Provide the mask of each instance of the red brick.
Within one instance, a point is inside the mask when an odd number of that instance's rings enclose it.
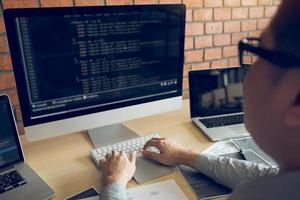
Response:
[[[41,6],[42,7],[60,7],[73,6],[73,0],[40,0]]]
[[[229,62],[228,66],[240,66],[239,59],[240,58],[235,57],[237,58],[231,58],[230,57]]]
[[[204,7],[222,7],[223,5],[223,0],[204,0]]]
[[[248,34],[249,37],[260,37],[262,31],[260,30],[256,31],[249,31]]]
[[[241,0],[224,0],[224,6],[227,7],[237,7],[241,5]]]
[[[1,36],[0,39],[0,52],[9,52],[9,50],[6,36]]]
[[[271,7],[266,7],[265,10],[265,17],[273,17],[275,14],[277,10],[277,6],[269,6]]]
[[[204,24],[202,23],[187,23],[186,26],[186,36],[201,35],[205,34],[204,33]]]
[[[198,63],[192,64],[192,70],[198,70],[209,69],[210,67],[210,62],[200,62],[202,63]]]
[[[233,8],[232,11],[232,18],[235,19],[247,19],[248,17],[248,8]]]
[[[259,19],[257,22],[257,28],[260,29],[264,29],[269,25],[270,21],[270,19]]]
[[[274,0],[274,3],[272,4],[276,5],[280,5],[282,1],[283,0]]]
[[[201,8],[203,9],[194,9],[194,21],[205,21],[212,20],[213,16],[213,9],[207,9]]]
[[[223,50],[223,57],[229,57],[238,56],[238,50],[237,46],[231,46],[227,47],[224,47]]]
[[[261,5],[272,5],[273,4],[273,0],[258,0],[258,4]]]
[[[106,5],[132,5],[133,4],[133,0],[106,0]]]
[[[193,50],[191,51],[185,51],[185,61],[186,63],[193,62],[201,62],[203,59],[203,51],[201,50]]]
[[[264,15],[264,7],[251,7],[249,11],[249,17],[252,18],[262,18]]]
[[[212,61],[211,66],[211,68],[223,68],[228,66],[228,60],[226,59],[220,59],[222,60],[218,60]]]
[[[194,48],[194,38],[192,37],[186,37],[185,40],[185,50],[189,50]]]
[[[205,48],[214,46],[213,45],[213,37],[210,35],[206,35],[204,36],[200,36],[195,38],[195,47],[196,49],[201,48]]]
[[[10,99],[11,103],[13,106],[17,106],[20,105],[19,98],[17,91],[18,90],[13,89],[15,90],[13,90],[9,92],[7,92],[8,95]]]
[[[214,20],[227,20],[231,19],[231,8],[215,8],[214,11]]]
[[[159,3],[162,4],[180,4],[181,2],[181,0],[159,0]]]
[[[15,113],[16,121],[22,121],[23,119],[22,120],[22,115],[20,107],[18,107],[15,109]]]
[[[4,74],[0,74],[0,90],[8,89],[13,88],[15,88],[15,82],[14,75],[11,73],[6,73]]]
[[[207,34],[218,33],[222,33],[223,31],[223,23],[221,22],[208,22],[207,24],[206,22],[205,29],[205,33]]]
[[[37,7],[37,5],[36,0],[2,0],[2,4],[4,9],[9,8],[22,8]]]
[[[236,32],[240,32],[241,28],[240,23],[240,21],[227,21],[225,22],[224,23],[224,31],[225,33]]]
[[[76,0],[75,3],[76,6],[92,6],[99,5],[103,5],[105,4],[104,0]]]
[[[256,6],[257,4],[257,0],[242,0],[242,6]]]
[[[203,0],[183,0],[183,4],[185,4],[187,8],[192,8],[203,7]]]
[[[219,35],[215,35],[214,38],[214,45],[217,46],[221,46],[230,45],[231,41],[231,35],[229,34],[223,34]]]
[[[19,104],[19,100],[18,95],[16,89],[10,89],[12,90],[8,90],[4,92],[1,92],[7,94],[9,97],[12,105],[14,106],[18,106]]]
[[[244,56],[243,60],[244,58],[244,63],[248,63],[251,64],[252,62],[252,56]]]
[[[189,22],[193,21],[193,9],[187,9],[186,12],[186,21]]]
[[[19,135],[24,135],[25,133],[24,127],[22,122],[18,122],[17,125]]]
[[[246,21],[242,21],[242,31],[247,31],[256,30],[257,28],[257,21],[255,20],[244,20]]]
[[[188,89],[189,87],[189,82],[188,78],[183,78],[183,89]]]
[[[234,33],[232,34],[231,43],[233,45],[237,45],[240,40],[245,38],[248,37],[248,33],[246,32],[241,32],[239,33]]]
[[[222,49],[220,48],[213,48],[209,49],[205,49],[205,53],[204,57],[206,61],[207,60],[220,59],[222,56]]]
[[[189,64],[185,64],[184,67],[183,71],[183,75],[184,77],[188,76],[188,74],[191,69],[191,65]]]
[[[12,70],[12,66],[11,59],[9,55],[10,54],[0,54],[0,70]]]
[[[0,33],[2,33],[6,32],[5,27],[3,16],[1,14],[0,19]]]

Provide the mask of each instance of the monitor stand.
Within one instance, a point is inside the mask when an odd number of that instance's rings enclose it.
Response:
[[[138,137],[140,137],[139,135],[122,124],[112,124],[114,125],[105,126],[93,129],[88,130],[88,133],[94,147],[95,148],[99,148],[105,146],[111,145],[116,143],[131,139]]]

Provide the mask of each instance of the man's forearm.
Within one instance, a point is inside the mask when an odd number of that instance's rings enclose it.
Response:
[[[178,160],[178,164],[181,164],[186,165],[192,168],[195,168],[195,161],[197,158],[199,154],[200,153],[194,152],[196,151],[187,150],[183,152],[177,155],[179,156],[175,159]]]
[[[268,166],[247,161],[230,158],[219,156],[208,154],[199,154],[195,160],[194,167],[196,169],[200,172],[211,178],[217,182],[231,189],[235,188],[238,185],[243,182],[255,179],[259,177],[271,175],[275,175],[279,172],[279,168],[273,168]]]
[[[126,189],[123,185],[117,183],[113,183],[106,186],[101,190],[99,198],[101,200],[127,200],[127,196]]]

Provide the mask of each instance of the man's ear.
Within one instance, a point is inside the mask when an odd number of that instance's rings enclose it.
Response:
[[[290,106],[286,113],[284,119],[287,126],[293,127],[300,126],[300,93],[296,96],[295,100]]]

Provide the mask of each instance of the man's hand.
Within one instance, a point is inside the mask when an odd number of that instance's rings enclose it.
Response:
[[[103,173],[104,185],[108,185],[112,183],[118,183],[126,187],[127,183],[131,180],[134,174],[136,167],[136,152],[132,153],[128,158],[124,151],[121,152],[114,151],[110,154],[107,154],[105,160],[101,160],[101,168]]]
[[[194,162],[197,157],[197,153],[186,149],[178,144],[175,143],[170,141],[163,138],[153,138],[150,140],[144,145],[143,152],[142,152],[145,157],[155,160],[163,164],[171,166],[180,164],[184,164],[190,166],[190,167],[194,167]],[[156,147],[160,152],[159,154],[147,150],[148,147]]]

